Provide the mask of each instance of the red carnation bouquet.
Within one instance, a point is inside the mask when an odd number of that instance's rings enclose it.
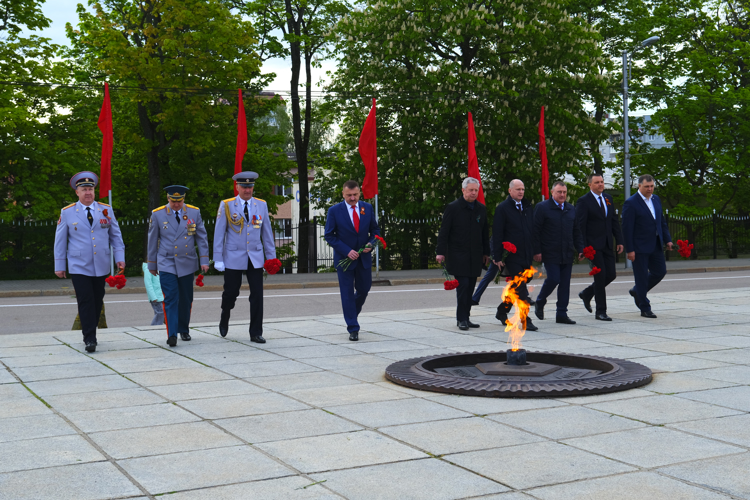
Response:
[[[591,271],[589,273],[590,276],[593,276],[601,272],[601,269],[595,266],[593,266]]]
[[[584,248],[582,252],[585,258],[592,261],[596,253],[595,249],[591,246],[588,246]]]
[[[688,240],[678,240],[677,242],[678,250],[679,254],[684,258],[689,258],[691,254],[692,249],[694,248],[694,244],[690,244]]]
[[[195,284],[195,285],[199,287],[203,287],[204,285],[203,281],[204,279],[204,275],[200,274],[196,277]]]
[[[111,287],[115,287],[118,289],[122,289],[126,284],[127,280],[124,274],[124,269],[118,273],[114,276],[111,275],[104,280]]]
[[[358,254],[361,255],[365,249],[374,249],[380,246],[382,246],[385,250],[387,247],[386,241],[378,235],[375,235],[373,240],[358,250]],[[354,261],[348,257],[347,257],[338,261],[338,266],[344,271],[348,270],[348,269]]]
[[[443,276],[447,279],[444,283],[444,290],[451,290],[455,289],[459,286],[459,282],[455,279],[451,279],[451,277],[446,268],[444,264],[442,266],[442,270]]]
[[[517,252],[517,248],[513,243],[507,242],[502,242],[503,248],[503,252],[501,260],[503,262],[505,262],[507,258],[510,254],[514,254]],[[495,278],[494,283],[497,284],[502,274],[500,271]]]
[[[274,275],[277,274],[282,267],[282,264],[280,260],[276,258],[272,259],[269,259],[265,261],[263,269],[264,271],[264,279],[266,279],[268,274]]]

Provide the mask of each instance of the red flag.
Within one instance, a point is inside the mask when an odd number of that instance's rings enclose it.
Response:
[[[542,185],[541,192],[544,200],[549,199],[549,176],[547,159],[546,148],[546,139],[544,129],[544,106],[541,107],[541,116],[539,124],[539,147],[542,169]]]
[[[247,149],[247,131],[246,118],[242,95],[242,89],[238,89],[239,100],[238,104],[237,135],[234,173],[236,174],[242,172],[242,162]],[[236,197],[238,193],[235,182],[234,193]]]
[[[108,83],[105,81],[104,98],[98,121],[98,125],[103,135],[100,177],[99,175],[100,198],[106,198],[111,190],[111,162],[113,151],[113,130],[111,104],[110,99]]]
[[[468,114],[468,174],[469,176],[477,179],[480,183],[478,199],[482,204],[486,204],[481,181],[480,172],[478,166],[478,161],[475,148],[476,137],[472,115],[470,111]]]
[[[370,199],[375,197],[378,193],[377,151],[376,126],[376,101],[373,97],[373,104],[362,130],[359,142],[359,151],[366,170],[364,179],[362,185],[362,195],[364,199]]]

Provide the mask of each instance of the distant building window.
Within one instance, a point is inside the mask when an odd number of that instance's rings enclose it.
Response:
[[[290,196],[293,194],[293,190],[292,179],[290,178],[286,181],[290,184],[287,186],[274,186],[274,194],[280,196]]]
[[[274,221],[276,226],[275,231],[275,239],[288,239],[292,237],[292,219],[278,219]]]

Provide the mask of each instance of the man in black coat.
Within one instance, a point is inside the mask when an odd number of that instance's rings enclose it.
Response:
[[[496,207],[493,224],[493,261],[503,271],[503,276],[516,276],[531,267],[533,254],[532,240],[533,211],[529,201],[524,199],[525,186],[521,180],[515,178],[509,185],[509,198],[502,202]],[[496,317],[505,326],[512,305],[504,302],[497,307]],[[531,302],[529,296],[526,284],[520,284],[516,290],[520,300]],[[516,253],[511,253],[503,260],[504,249],[503,242],[512,243],[516,248]],[[527,317],[526,330],[535,331],[539,329]]]
[[[591,174],[588,178],[590,192],[577,200],[576,207],[576,216],[585,246],[591,246],[596,252],[591,264],[602,270],[594,276],[594,283],[579,293],[586,309],[592,313],[591,299],[595,297],[596,307],[595,319],[605,321],[612,321],[606,313],[607,309],[605,287],[616,278],[615,248],[619,255],[623,252],[623,237],[618,216],[613,206],[612,196],[604,193],[605,188],[602,174]],[[615,239],[618,244],[615,246]]]
[[[544,307],[548,298],[557,286],[556,323],[576,324],[567,314],[567,307],[569,303],[570,282],[575,251],[582,259],[583,240],[576,221],[576,208],[565,201],[567,197],[567,188],[565,183],[558,181],[553,184],[551,198],[537,205],[535,212],[533,237],[534,253],[534,260],[544,263],[547,276],[535,304],[535,314],[540,319],[544,319]]]
[[[457,309],[456,314],[458,326],[462,330],[480,327],[470,321],[471,298],[477,279],[481,274],[483,265],[489,263],[489,234],[486,207],[477,200],[479,192],[479,180],[468,176],[462,183],[463,196],[446,207],[438,237],[436,259],[438,263],[445,263],[448,272],[460,283],[457,289]]]

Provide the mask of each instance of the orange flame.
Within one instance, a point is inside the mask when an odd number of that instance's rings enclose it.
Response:
[[[525,300],[520,300],[516,290],[517,287],[525,283],[536,274],[542,274],[538,270],[532,267],[523,271],[520,275],[514,276],[506,285],[502,293],[502,300],[506,303],[512,303],[515,307],[515,312],[507,321],[505,331],[509,333],[509,337],[508,342],[511,346],[512,351],[518,351],[521,347],[521,338],[525,335],[527,318],[529,311],[529,305]]]

